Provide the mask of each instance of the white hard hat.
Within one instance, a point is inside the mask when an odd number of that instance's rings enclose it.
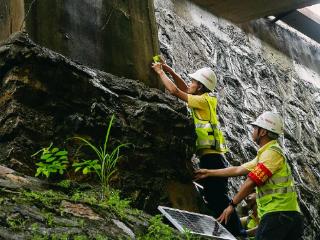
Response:
[[[265,129],[269,131],[280,135],[281,134],[283,133],[283,122],[281,117],[278,113],[270,112],[272,111],[267,111],[263,113],[256,119],[256,121],[250,124],[256,126],[257,126]]]
[[[215,74],[213,70],[207,67],[206,67],[198,70],[194,73],[188,75],[195,80],[200,82],[201,83],[207,88],[211,91],[213,91],[216,85],[217,81],[216,75]]]

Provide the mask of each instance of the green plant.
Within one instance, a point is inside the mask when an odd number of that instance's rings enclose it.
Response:
[[[50,236],[50,240],[67,240],[69,239],[69,235],[67,234],[51,234]]]
[[[126,215],[126,210],[128,210],[130,206],[130,200],[128,199],[121,199],[119,190],[111,190],[109,194],[109,198],[105,201],[101,201],[99,205],[103,207],[106,206],[111,208],[119,217],[124,218]]]
[[[121,144],[117,146],[110,152],[108,152],[108,144],[110,133],[114,118],[113,114],[110,120],[108,127],[103,146],[98,147],[89,141],[81,137],[75,137],[73,138],[79,140],[89,147],[92,152],[96,155],[97,159],[91,160],[85,160],[79,163],[74,163],[72,167],[75,167],[75,171],[82,170],[83,174],[87,174],[91,172],[96,173],[99,178],[101,184],[102,196],[102,200],[109,192],[109,180],[116,170],[116,164],[120,157],[119,154],[121,148],[128,144]]]
[[[86,240],[89,238],[85,235],[76,235],[75,237],[74,235],[74,240]]]
[[[41,153],[40,159],[38,160],[40,161],[35,164],[38,166],[35,176],[43,175],[49,178],[51,173],[58,173],[62,175],[65,171],[69,162],[68,159],[68,152],[65,150],[60,150],[60,149],[56,147],[52,148],[53,144],[52,142],[49,147],[45,148],[43,148],[37,152],[32,155],[31,157],[35,157],[37,155]]]
[[[54,218],[52,213],[46,213],[45,216],[47,224],[49,227],[52,227],[54,223]]]
[[[32,223],[30,227],[32,232],[35,232],[39,230],[39,224],[37,223],[33,223],[33,225]]]
[[[85,174],[87,174],[93,172],[100,171],[101,169],[101,163],[100,165],[99,160],[85,160],[82,162],[78,162],[73,164],[72,166],[75,167],[75,172],[76,172],[82,169],[82,173]]]
[[[82,228],[86,227],[85,226],[85,220],[84,219],[80,219],[78,222],[79,226]]]
[[[64,199],[68,199],[67,198],[66,196],[61,194],[62,193],[55,192],[51,190],[47,190],[49,191],[23,191],[23,196],[28,200],[34,202],[41,202],[44,206],[49,207],[49,208],[53,206],[55,202],[59,202]]]
[[[157,239],[166,240],[179,239],[173,235],[173,230],[167,225],[162,222],[162,216],[160,215],[156,215],[150,219],[150,225],[149,225],[147,234],[146,234],[142,236],[138,237],[138,240],[152,240]]]
[[[188,240],[201,240],[201,236],[199,236],[192,234],[190,230],[185,228],[184,231],[183,235],[183,239]]]
[[[67,179],[65,180],[60,181],[57,185],[63,188],[64,188],[68,189],[71,185],[71,183],[72,181]]]
[[[49,236],[47,235],[35,234],[37,235],[33,235],[32,238],[32,240],[49,240]]]
[[[95,239],[98,240],[108,240],[108,238],[109,237],[105,236],[98,234],[99,235],[95,236]]]
[[[77,191],[72,195],[71,200],[72,200],[76,202],[80,202],[79,201],[91,204],[97,204],[98,202],[97,197],[96,199],[95,194],[92,193],[82,192]]]
[[[16,230],[20,229],[18,228],[23,228],[25,225],[26,221],[20,218],[8,218],[7,221],[7,223],[11,229]]]

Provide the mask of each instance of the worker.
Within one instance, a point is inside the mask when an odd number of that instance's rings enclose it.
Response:
[[[252,139],[260,146],[255,159],[240,166],[214,170],[206,169],[201,169],[196,172],[196,179],[200,179],[208,177],[231,177],[244,175],[248,174],[247,178],[241,187],[238,193],[234,196],[229,205],[223,212],[218,219],[221,222],[227,222],[231,214],[235,211],[235,207],[256,187],[258,214],[260,221],[256,235],[256,239],[261,240],[289,240],[302,239],[303,229],[303,222],[298,203],[291,170],[282,149],[277,141],[279,135],[283,134],[283,124],[281,116],[277,113],[267,111],[260,115],[252,125],[253,126]]]
[[[248,211],[248,215],[240,218],[241,223],[243,227],[246,231],[247,235],[249,238],[251,240],[251,239],[255,239],[255,237],[259,222],[259,219],[257,211],[256,194],[255,192],[250,194],[244,199],[247,205],[246,204],[246,208]]]
[[[153,63],[152,67],[159,76],[166,89],[172,94],[188,104],[194,121],[196,134],[197,134],[196,144],[197,154],[200,158],[200,168],[215,169],[227,167],[223,155],[226,151],[225,141],[222,133],[219,128],[219,124],[216,112],[217,106],[217,98],[212,95],[217,83],[217,79],[213,70],[207,67],[202,68],[191,74],[188,74],[192,81],[188,86],[183,79],[170,67],[162,60],[159,62]],[[212,177],[202,180],[201,184],[204,188],[203,192],[205,200],[209,209],[214,217],[218,217],[227,206],[230,200],[227,194],[228,190],[227,185],[228,181],[227,178],[217,178]],[[240,237],[242,229],[239,217],[236,212],[233,212],[231,218],[226,227],[233,235]],[[171,75],[175,83],[170,80],[166,73]]]

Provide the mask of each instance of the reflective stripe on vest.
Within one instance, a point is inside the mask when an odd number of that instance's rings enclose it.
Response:
[[[270,212],[287,211],[300,211],[297,199],[297,195],[294,187],[294,183],[290,167],[287,162],[282,150],[278,143],[274,139],[274,141],[267,143],[269,145],[263,151],[258,153],[257,160],[260,161],[259,159],[262,153],[268,150],[276,151],[277,153],[281,154],[284,159],[284,162],[280,169],[275,172],[266,182],[263,186],[258,186],[256,190],[257,196],[257,200],[258,214],[260,218],[265,214]]]
[[[217,125],[212,124],[208,123],[199,123],[195,124],[195,127],[198,128],[210,128],[214,129],[217,128]]]
[[[295,192],[295,188],[292,186],[288,186],[290,187],[286,187],[275,189],[268,189],[264,191],[263,190],[259,191],[258,195],[257,193],[257,198],[260,198],[267,195],[272,194],[280,193],[281,194],[292,192]]]
[[[290,176],[278,177],[272,178],[267,181],[271,183],[271,184],[275,184],[284,183],[290,181],[294,180],[293,179],[291,175]]]
[[[210,146],[215,145],[215,140],[214,139],[212,140],[197,140],[197,144],[199,145],[206,146]]]
[[[211,149],[222,152],[226,152],[225,140],[222,133],[219,129],[219,123],[217,119],[216,111],[217,99],[214,97],[208,95],[208,93],[203,94],[203,95],[208,104],[210,113],[210,120],[203,120],[198,118],[195,113],[194,109],[190,109],[194,120],[195,128],[197,136],[196,146],[197,150],[202,149]]]

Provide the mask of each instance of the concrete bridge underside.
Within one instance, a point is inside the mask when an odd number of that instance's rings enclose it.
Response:
[[[263,17],[272,15],[275,16],[280,14],[286,12],[316,4],[320,2],[319,0],[261,0],[244,0],[240,1],[236,0],[223,0],[225,1],[217,0],[191,0],[196,4],[208,10],[217,16],[225,18],[231,20],[232,22],[239,23],[245,22]]]

